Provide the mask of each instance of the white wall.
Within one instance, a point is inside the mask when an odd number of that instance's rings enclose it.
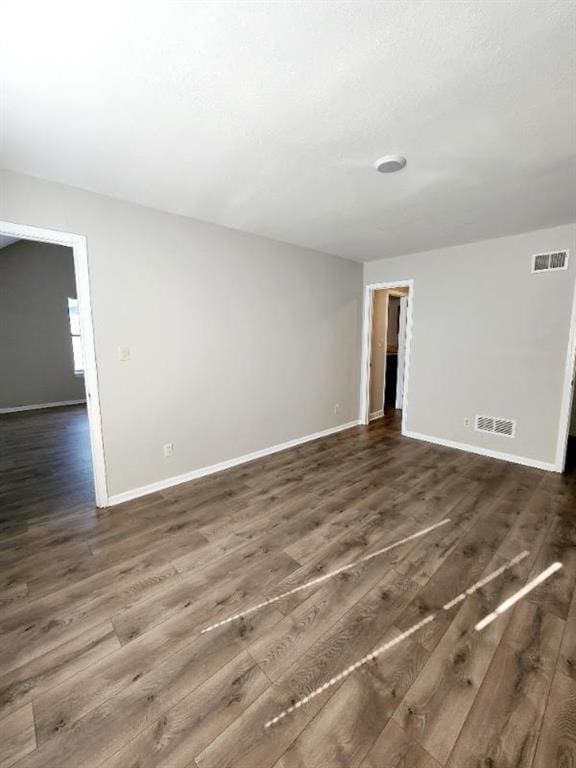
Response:
[[[62,246],[21,240],[0,250],[0,409],[85,399],[84,378],[75,376],[67,304],[67,298],[76,296],[73,254],[72,249]]]
[[[109,494],[117,494],[357,419],[362,266],[354,262],[16,174],[1,172],[0,219],[86,235],[87,240],[98,373]],[[118,345],[127,345],[131,351],[131,362],[119,362]],[[174,456],[163,458],[163,443],[174,442]]]
[[[414,279],[414,320],[407,411],[407,429],[415,433],[498,451],[549,464],[555,462],[561,399],[576,271],[576,224],[368,263],[364,267],[365,283]],[[464,426],[464,417],[474,418],[476,413],[517,420],[517,433],[514,439],[482,434]],[[531,275],[531,257],[534,253],[563,248],[572,249],[568,271]]]

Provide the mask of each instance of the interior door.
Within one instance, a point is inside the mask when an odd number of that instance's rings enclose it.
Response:
[[[395,407],[398,409],[403,409],[404,391],[405,367],[406,347],[406,328],[407,316],[408,296],[403,296],[400,300],[399,331],[398,338],[398,364]]]

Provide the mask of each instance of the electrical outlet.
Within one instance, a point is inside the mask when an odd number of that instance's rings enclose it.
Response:
[[[334,406],[334,414],[338,414],[340,411],[340,403],[335,403]]]
[[[471,421],[469,417],[465,417],[464,420],[464,427],[466,428],[470,428],[471,424]]]
[[[173,454],[173,443],[166,443],[163,448],[165,457],[171,457]]]

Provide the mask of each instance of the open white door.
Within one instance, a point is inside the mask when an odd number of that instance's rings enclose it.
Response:
[[[403,409],[406,349],[406,333],[407,319],[408,297],[404,296],[400,300],[399,330],[398,339],[398,358],[397,379],[395,409]]]

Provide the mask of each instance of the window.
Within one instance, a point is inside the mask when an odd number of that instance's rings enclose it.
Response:
[[[74,367],[74,375],[83,375],[84,371],[82,349],[80,324],[78,304],[78,300],[74,298],[68,298],[68,311],[72,344]]]

